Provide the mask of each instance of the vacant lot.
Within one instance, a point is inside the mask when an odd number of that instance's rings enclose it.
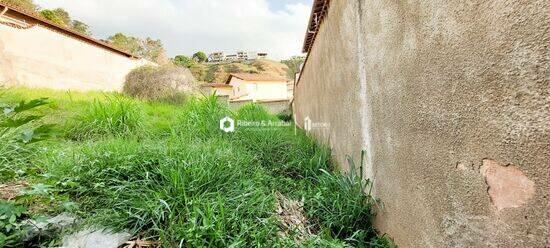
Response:
[[[362,192],[368,192],[368,183],[354,174],[343,176],[333,171],[328,150],[317,145],[299,130],[296,134],[293,126],[238,128],[232,133],[225,133],[219,129],[219,120],[226,116],[239,120],[262,121],[278,121],[259,106],[249,105],[233,113],[218,103],[214,97],[190,98],[180,106],[154,102],[143,102],[117,95],[96,93],[87,94],[23,89],[9,89],[2,92],[1,101],[4,114],[1,120],[0,135],[0,246],[61,246],[63,236],[85,228],[107,229],[128,232],[134,239],[147,240],[152,244],[164,247],[341,247],[347,245],[365,247],[390,247],[389,239],[377,234],[371,225],[377,202]],[[33,226],[61,213],[77,217],[76,224],[36,234]],[[49,99],[30,102],[43,96]]]

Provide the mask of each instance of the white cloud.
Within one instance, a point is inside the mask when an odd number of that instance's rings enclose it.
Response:
[[[178,54],[191,54],[196,51],[201,50],[208,52],[219,50],[231,52],[238,50],[263,51],[270,53],[270,57],[278,59],[284,58],[301,53],[301,48],[311,6],[299,3],[286,5],[285,11],[272,11],[269,7],[267,0],[112,0],[35,0],[35,2],[45,8],[52,8],[61,7],[66,9],[74,19],[79,19],[91,26],[92,31],[97,38],[104,38],[117,32],[121,32],[140,37],[149,37],[161,39],[171,56]]]

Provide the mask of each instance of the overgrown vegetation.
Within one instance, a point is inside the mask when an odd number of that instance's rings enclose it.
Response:
[[[50,141],[49,149],[33,151],[33,157],[27,161],[40,169],[24,177],[39,192],[47,192],[48,198],[21,196],[0,205],[0,222],[15,219],[17,224],[41,214],[70,211],[80,216],[82,226],[101,226],[116,230],[126,230],[137,236],[160,242],[161,247],[316,247],[392,247],[391,240],[376,233],[371,224],[375,211],[375,200],[367,194],[369,183],[353,173],[346,176],[333,171],[328,150],[316,144],[302,132],[295,133],[292,125],[265,127],[238,127],[234,133],[224,133],[219,128],[219,120],[227,115],[237,120],[259,121],[276,124],[279,120],[257,105],[248,105],[233,113],[214,98],[191,98],[182,106],[99,95],[67,94],[45,91],[33,92],[16,88],[3,97],[7,103],[34,97],[38,94],[50,97],[55,107],[40,111],[53,116],[64,116],[66,122],[57,122],[61,127],[60,139]],[[276,217],[276,195],[282,195],[290,199],[304,199],[304,214],[308,219],[307,227],[313,233],[304,239],[296,237],[291,230],[282,231],[283,227]],[[3,243],[9,246],[31,245],[19,238],[19,242]],[[58,236],[44,245],[60,245]],[[70,208],[59,207],[63,202],[74,206]],[[45,207],[37,208],[35,204],[51,206],[46,212]]]
[[[47,99],[41,98],[28,101],[23,100],[18,103],[9,105],[0,105],[2,112],[0,119],[0,179],[5,180],[15,178],[17,173],[23,173],[31,159],[35,147],[31,145],[48,137],[51,133],[52,129],[52,125],[38,123],[43,116],[27,113],[31,110],[47,104]],[[13,167],[20,169],[16,171]]]
[[[36,146],[32,145],[51,136],[52,130],[52,125],[40,123],[41,116],[28,113],[34,109],[48,104],[47,99],[42,98],[29,101],[23,100],[14,104],[7,104],[0,106],[2,113],[0,117],[0,181],[4,182],[13,180],[24,175],[30,171],[32,165],[32,161],[36,152]],[[0,247],[9,246],[16,246],[27,237],[31,227],[29,223],[22,221],[27,218],[27,208],[18,203],[5,201],[4,199],[0,199]]]
[[[197,86],[194,78],[188,69],[170,65],[166,65],[162,66],[142,66],[131,71],[126,77],[123,89],[124,94],[144,100],[160,101],[164,101],[176,103],[180,103],[185,99],[185,94],[191,94],[196,91]]]
[[[230,73],[257,73],[266,74],[278,77],[286,77],[288,68],[286,65],[275,61],[263,59],[254,61],[232,62],[228,62],[216,64],[211,64],[199,63],[194,60],[189,64],[186,63],[188,60],[178,55],[174,61],[177,65],[188,67],[198,81],[207,82],[211,83],[216,81],[217,83],[224,82],[228,78]]]
[[[71,123],[67,132],[67,137],[74,140],[84,140],[105,137],[114,137],[139,136],[145,131],[142,125],[143,114],[137,105],[134,101],[120,96],[112,96],[103,101],[96,100],[86,109],[82,113],[77,115]]]

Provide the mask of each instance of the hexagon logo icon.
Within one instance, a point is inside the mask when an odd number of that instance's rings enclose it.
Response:
[[[235,130],[235,122],[232,118],[228,117],[226,117],[220,120],[220,129],[227,133],[236,131]]]
[[[309,117],[308,115],[304,120],[304,130],[308,132],[311,131],[312,127],[312,121]]]

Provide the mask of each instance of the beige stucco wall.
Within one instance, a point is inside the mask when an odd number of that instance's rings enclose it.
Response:
[[[132,59],[52,30],[40,25],[25,29],[20,29],[0,24],[0,84],[11,85],[23,85],[29,87],[87,91],[91,90],[110,91],[120,91],[127,73],[134,68],[146,64],[153,64],[145,60]]]
[[[356,32],[357,24],[355,4],[350,4],[346,1],[333,1],[327,18],[331,21],[324,22],[314,46],[302,72],[302,78],[294,89],[294,108],[295,120],[300,127],[304,127],[304,120],[309,117],[313,123],[318,124],[313,127],[312,134],[324,143],[330,144],[333,150],[333,154],[336,161],[343,169],[347,169],[346,155],[353,155],[358,158],[361,150],[366,148],[362,144],[360,110],[361,101],[358,93],[360,89],[357,61],[359,56],[356,52],[357,42]]]
[[[324,128],[312,129],[312,135],[332,146],[336,162],[345,168],[345,154],[351,154],[356,160],[361,149],[367,150],[367,165],[363,173],[374,180],[374,194],[384,203],[375,225],[382,231],[389,233],[401,247],[550,247],[550,82],[549,49],[550,7],[548,1],[446,1],[442,0],[406,1],[334,0],[309,57],[299,83],[295,89],[294,108],[298,125],[308,115],[314,123],[329,123]]]
[[[229,84],[233,86],[233,94],[232,98],[242,100],[264,100],[285,99],[289,99],[288,92],[288,87],[287,82],[265,81],[247,81],[234,77],[233,76]]]
[[[206,95],[210,95],[214,94],[217,96],[229,96],[233,95],[233,91],[232,87],[218,87],[206,86],[202,86],[201,88],[201,92]]]

